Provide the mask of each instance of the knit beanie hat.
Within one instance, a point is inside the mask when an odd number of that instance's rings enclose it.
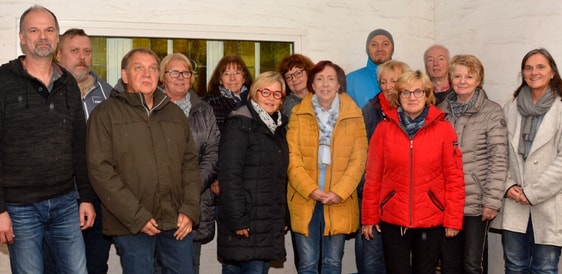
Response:
[[[369,44],[370,42],[373,38],[374,37],[378,35],[383,35],[387,37],[390,41],[394,50],[394,41],[392,35],[387,31],[383,29],[377,29],[375,30],[374,30],[370,33],[369,34],[366,41],[366,51],[368,55],[369,53]]]

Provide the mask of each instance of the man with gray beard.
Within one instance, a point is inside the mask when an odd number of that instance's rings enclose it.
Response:
[[[59,38],[59,26],[55,15],[43,6],[33,6],[23,13],[20,20],[19,40],[24,55],[0,67],[0,153],[0,243],[8,244],[12,273],[43,273],[42,245],[44,241],[55,262],[58,273],[86,274],[86,261],[81,230],[92,226],[96,215],[93,207],[94,193],[87,178],[85,155],[85,119],[77,83],[70,73],[52,61]],[[76,204],[75,181],[80,195],[80,203]]]
[[[61,35],[56,54],[56,59],[58,63],[70,72],[76,80],[80,89],[83,107],[86,120],[88,119],[93,109],[101,102],[109,97],[112,87],[91,70],[93,53],[90,39],[83,29],[71,28]],[[97,196],[94,201],[94,207],[96,215],[93,227],[82,230],[86,249],[87,269],[89,274],[104,274],[108,272],[108,265],[109,253],[111,245],[111,237],[102,235],[102,226],[101,205]],[[56,268],[48,250],[45,250],[45,270],[44,274],[56,274]]]

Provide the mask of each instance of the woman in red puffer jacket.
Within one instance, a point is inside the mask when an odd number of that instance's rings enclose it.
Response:
[[[439,256],[443,234],[448,237],[455,236],[462,227],[464,200],[464,178],[462,166],[462,155],[459,148],[456,134],[451,124],[444,120],[444,114],[433,105],[435,101],[430,80],[420,71],[402,73],[396,84],[391,103],[398,108],[389,112],[386,120],[379,123],[370,142],[366,170],[366,178],[362,206],[363,213],[362,220],[364,236],[368,239],[372,238],[372,227],[375,226],[382,234],[385,261],[388,273],[434,273]]]

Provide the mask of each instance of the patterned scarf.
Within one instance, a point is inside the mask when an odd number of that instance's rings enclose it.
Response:
[[[425,119],[428,113],[429,107],[426,106],[420,115],[414,119],[409,118],[403,111],[402,107],[399,107],[398,110],[399,118],[407,133],[410,138],[412,138],[417,132],[425,123]]]
[[[457,94],[453,92],[446,99],[449,105],[451,112],[452,115],[455,121],[464,113],[469,109],[475,104],[481,90],[477,89],[476,90],[469,102],[465,103],[457,102]]]
[[[224,97],[234,99],[237,105],[241,100],[241,98],[237,94],[223,86],[224,85],[219,85],[219,90]],[[243,85],[241,89],[239,94],[243,94],[247,89],[246,86]]]
[[[544,95],[538,100],[536,104],[533,104],[532,94],[528,86],[524,86],[521,90],[517,98],[517,107],[518,111],[522,117],[521,126],[520,139],[518,149],[518,153],[526,159],[537,132],[540,122],[545,114],[550,108],[555,100],[555,96],[549,86]]]
[[[257,103],[252,100],[250,100],[251,104],[253,108],[258,114],[260,118],[273,134],[275,134],[276,129],[282,124],[282,116],[279,110],[274,113],[273,115],[277,114],[277,121],[274,120],[271,115],[261,108]]]
[[[324,110],[319,104],[317,95],[315,93],[312,98],[312,104],[314,112],[318,122],[320,132],[319,137],[318,160],[320,165],[329,165],[331,162],[330,144],[331,144],[332,133],[336,123],[339,113],[340,101],[338,93],[332,103],[329,110]]]
[[[180,100],[177,100],[173,102],[180,107],[184,112],[187,118],[188,117],[189,117],[190,110],[192,105],[191,106],[190,96],[190,92],[188,91],[185,96],[185,97]]]

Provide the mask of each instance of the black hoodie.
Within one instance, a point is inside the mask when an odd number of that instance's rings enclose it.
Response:
[[[82,202],[93,202],[94,194],[87,177],[85,154],[85,119],[78,86],[74,78],[60,66],[53,64],[54,74],[61,77],[53,81],[51,93],[43,83],[26,72],[23,68],[21,60],[26,57],[21,56],[0,67],[0,213],[6,210],[5,203],[31,204],[67,194],[74,189],[75,179]]]

